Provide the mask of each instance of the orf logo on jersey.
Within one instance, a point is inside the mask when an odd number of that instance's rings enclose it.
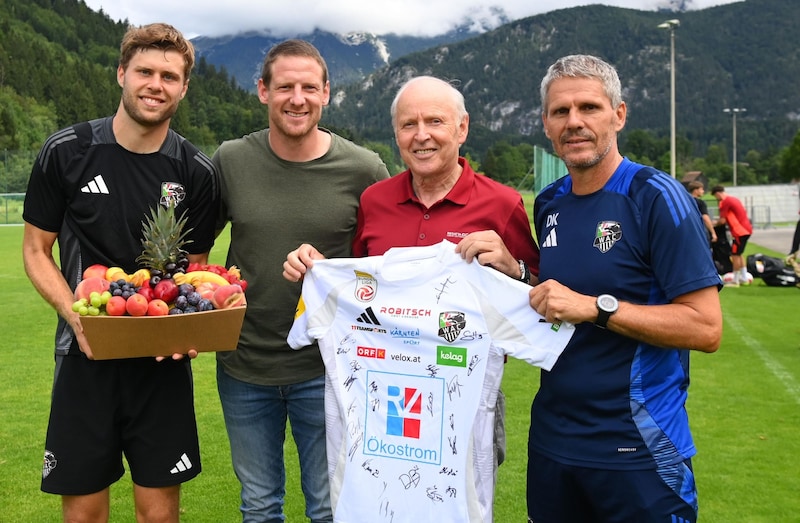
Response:
[[[371,274],[364,272],[355,270],[356,280],[356,285],[354,295],[357,300],[361,302],[368,302],[373,300],[377,292],[377,281]]]
[[[451,343],[457,338],[466,325],[465,315],[463,312],[453,311],[446,311],[439,314],[439,326],[438,335]]]
[[[420,439],[422,394],[417,388],[402,387],[389,385],[387,389],[388,403],[386,433],[389,435]]]
[[[603,221],[598,223],[596,230],[596,236],[592,245],[604,253],[610,250],[614,245],[618,241],[622,238],[622,232],[621,223],[614,221]]]
[[[184,186],[175,182],[162,182],[161,187],[161,193],[159,203],[166,208],[170,206],[175,207],[185,199],[186,194]]]

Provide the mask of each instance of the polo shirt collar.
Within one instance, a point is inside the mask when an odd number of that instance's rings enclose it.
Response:
[[[463,157],[459,157],[458,162],[462,169],[461,175],[456,183],[442,200],[446,200],[459,205],[466,205],[470,196],[475,174],[468,162]],[[406,178],[403,189],[399,195],[397,204],[401,204],[409,201],[420,202],[412,189],[412,178],[410,170],[406,170],[398,176],[405,176]]]

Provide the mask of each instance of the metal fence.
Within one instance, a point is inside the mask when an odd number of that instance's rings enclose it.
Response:
[[[534,146],[533,162],[531,168],[518,186],[516,190],[532,190],[536,195],[545,187],[559,178],[567,174],[567,170],[563,161],[558,157],[551,154],[541,147]]]
[[[0,193],[0,224],[23,224],[22,216],[25,193]]]
[[[751,205],[748,207],[746,206],[752,225],[757,228],[761,228],[765,229],[774,227],[771,216],[771,207],[767,205]]]
[[[11,193],[24,192],[26,189],[32,166],[36,158],[38,151],[34,150],[14,150],[4,149],[0,151],[0,192],[5,193]]]

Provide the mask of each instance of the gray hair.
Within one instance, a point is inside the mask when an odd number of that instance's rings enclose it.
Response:
[[[561,78],[583,78],[600,80],[613,108],[616,109],[622,103],[621,84],[617,72],[614,67],[599,58],[589,55],[570,55],[561,58],[551,65],[541,83],[540,92],[543,112],[547,112],[547,95],[552,82]]]
[[[390,110],[393,127],[396,126],[397,107],[399,99],[406,89],[412,84],[421,81],[427,81],[431,80],[442,84],[447,87],[457,111],[457,115],[459,122],[468,114],[465,105],[465,99],[461,92],[456,89],[453,84],[441,79],[431,76],[417,76],[405,82],[398,90],[391,105]]]

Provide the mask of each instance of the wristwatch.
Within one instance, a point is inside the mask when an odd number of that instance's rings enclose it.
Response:
[[[602,294],[597,297],[596,302],[596,306],[598,310],[598,315],[595,321],[595,325],[602,328],[607,328],[607,324],[610,317],[613,314],[619,309],[619,303],[617,298],[609,294]]]
[[[521,275],[519,279],[522,282],[528,284],[530,283],[531,273],[530,268],[523,259],[518,260]]]

